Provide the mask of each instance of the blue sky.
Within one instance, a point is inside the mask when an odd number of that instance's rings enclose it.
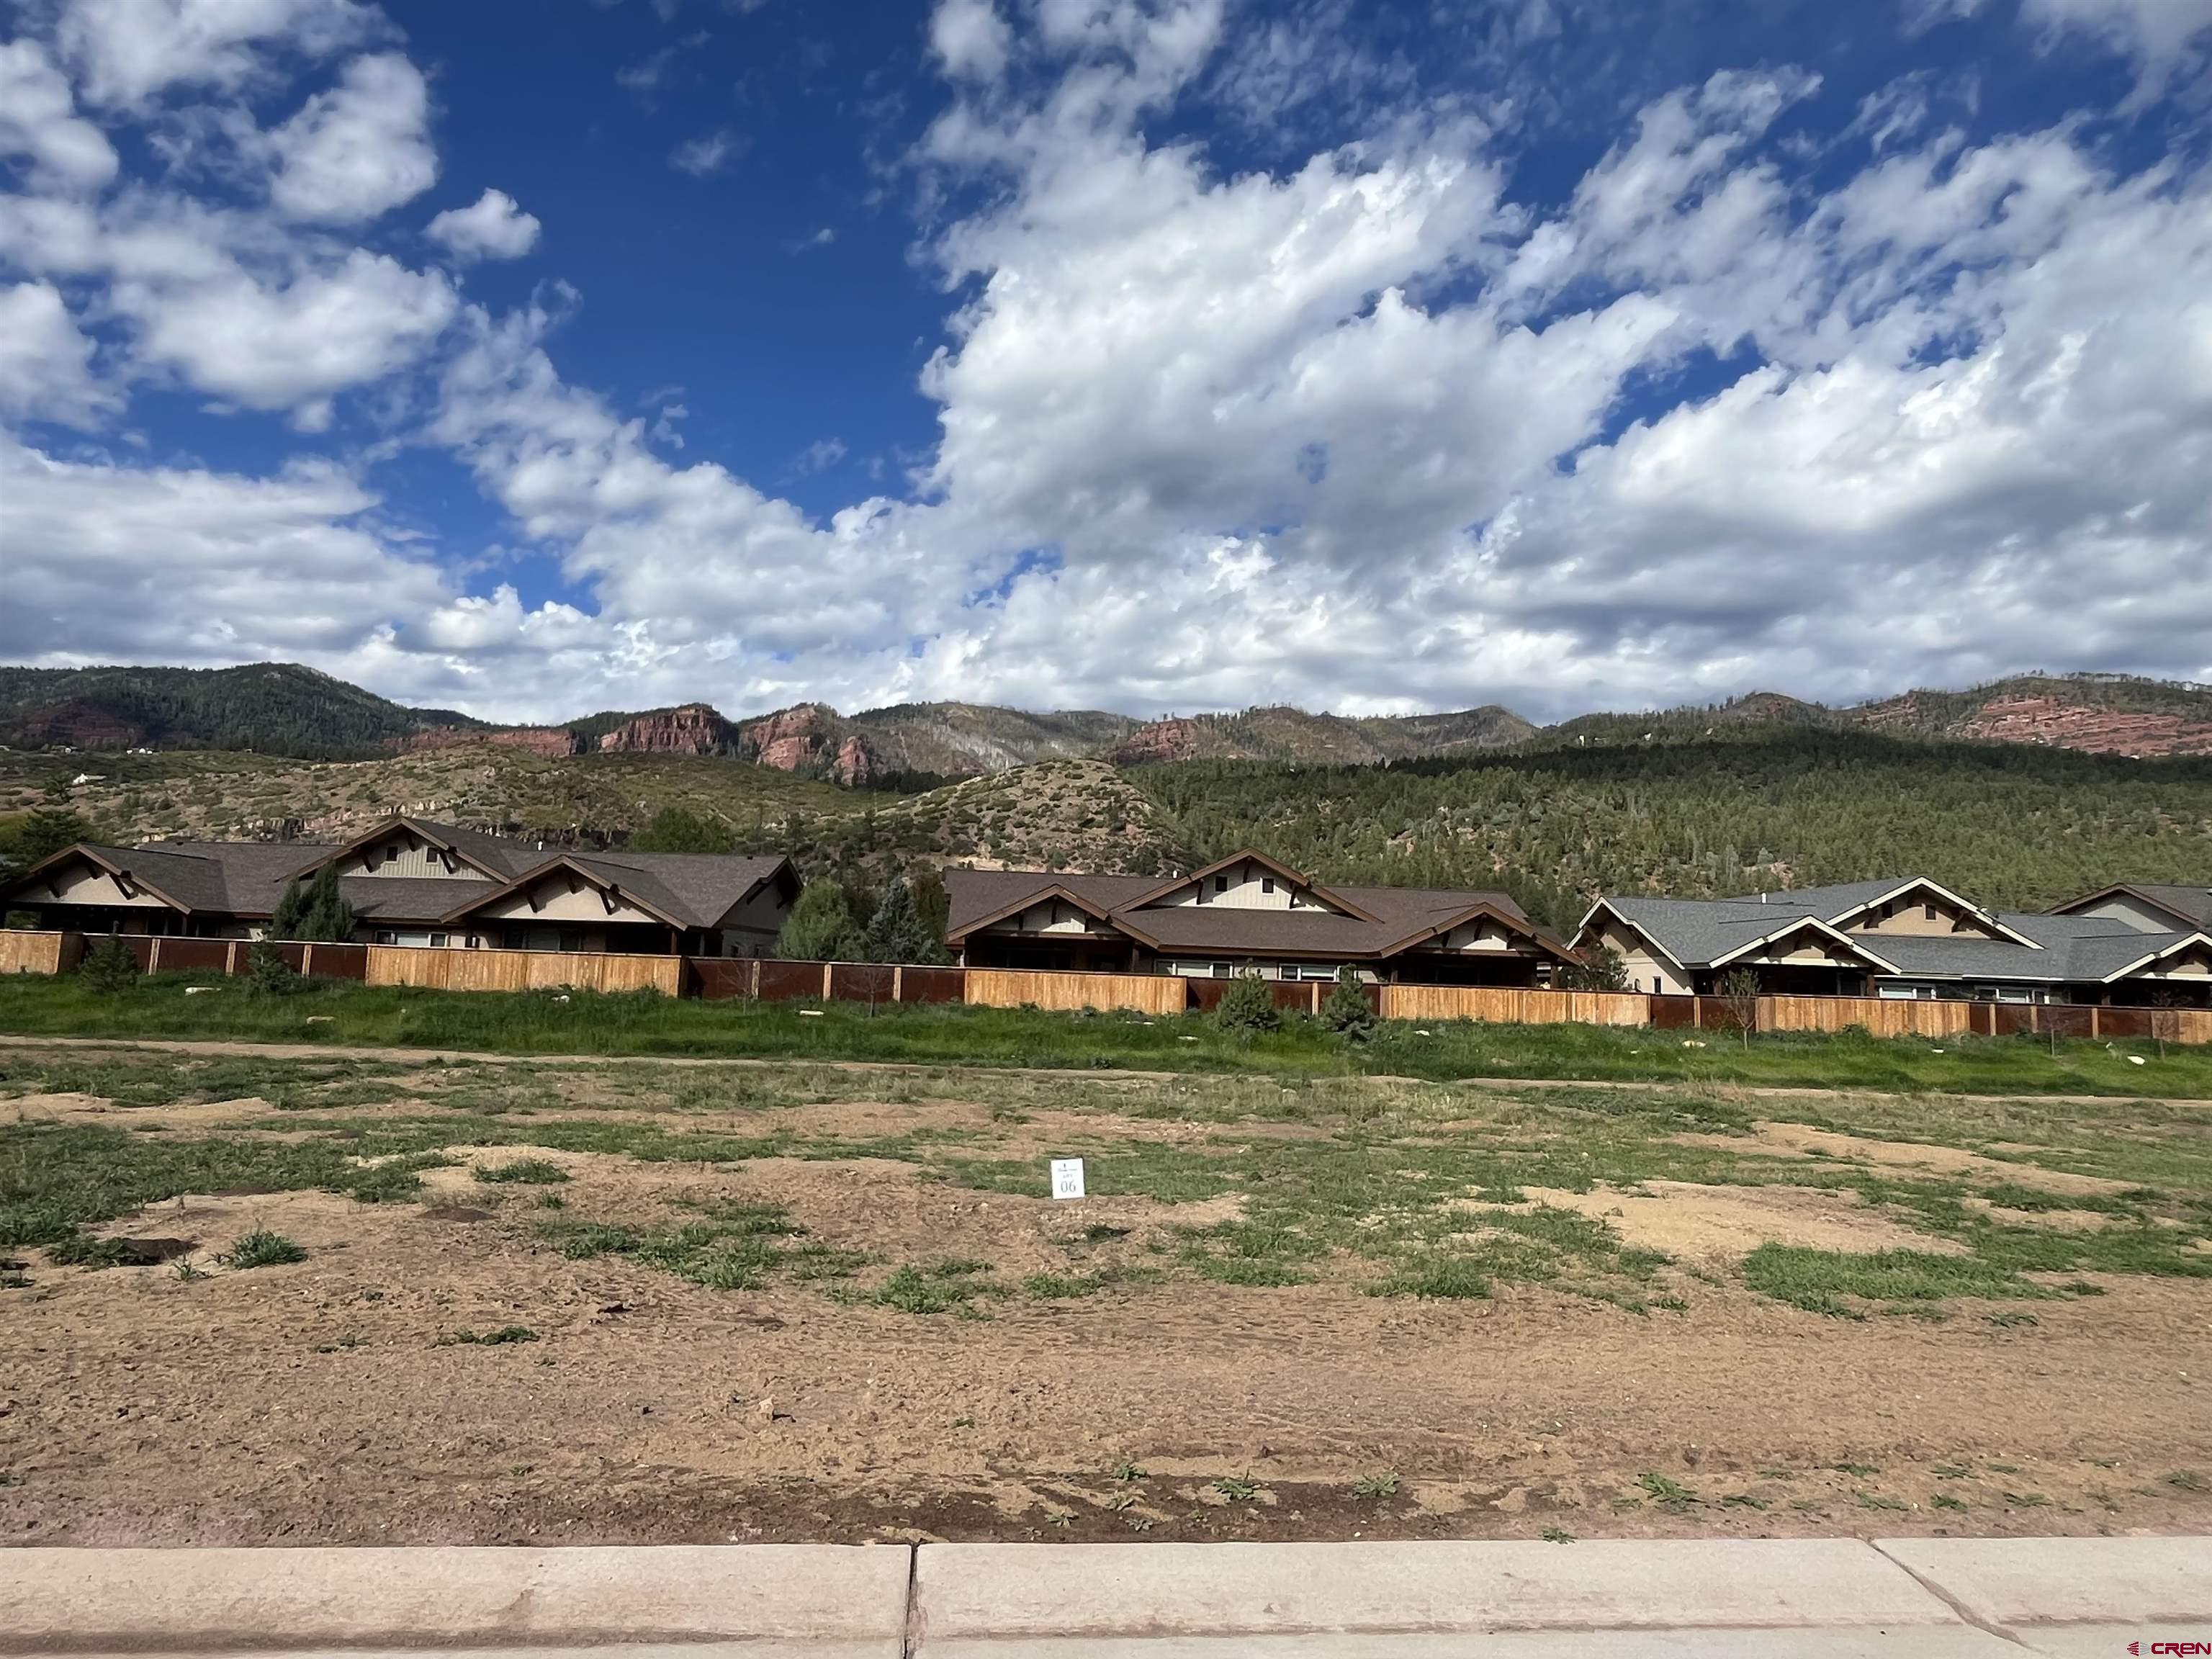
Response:
[[[1713,699],[1764,686],[1840,701],[2025,669],[2092,667],[2212,679],[2212,189],[2205,173],[2212,0],[1870,0],[1870,4],[991,0],[805,8],[788,0],[544,0],[527,7],[331,0],[0,0],[0,659],[27,662],[306,660],[395,696],[518,720],[703,698],[739,714],[814,697],[848,708],[929,697],[1170,713],[1275,701],[1363,712],[1510,703],[1534,714]]]

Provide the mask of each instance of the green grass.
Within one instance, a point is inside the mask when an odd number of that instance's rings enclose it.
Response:
[[[728,1291],[760,1289],[779,1271],[808,1278],[841,1276],[860,1260],[820,1246],[792,1244],[806,1233],[779,1206],[732,1203],[712,1206],[702,1219],[669,1230],[648,1230],[603,1223],[543,1223],[539,1230],[570,1260],[586,1260],[606,1255],[619,1255],[711,1289]]]
[[[256,1229],[239,1237],[231,1247],[216,1257],[219,1263],[233,1271],[295,1263],[306,1260],[307,1252],[294,1240],[266,1229]]]
[[[293,998],[252,998],[240,981],[184,975],[151,975],[118,996],[97,996],[69,977],[21,976],[0,982],[0,1030],[22,1034],[228,1039],[374,1047],[420,1046],[518,1054],[673,1054],[890,1061],[1086,1069],[1097,1065],[1190,1073],[1383,1074],[1438,1079],[1472,1077],[1723,1082],[1912,1091],[2212,1097],[2212,1050],[2118,1043],[2016,1039],[1882,1040],[1860,1035],[1770,1034],[1745,1049],[1720,1042],[1687,1050],[1671,1032],[1572,1025],[1383,1024],[1370,1043],[1346,1043],[1306,1018],[1288,1018],[1280,1030],[1249,1036],[1222,1032],[1207,1019],[922,1006],[828,1005],[806,1018],[798,1005],[681,1000],[646,994],[442,993],[318,982]],[[187,999],[189,983],[215,988]]]
[[[875,1290],[851,1298],[916,1315],[930,1315],[960,1310],[977,1297],[992,1293],[988,1263],[972,1260],[958,1259],[900,1266]]]
[[[1856,1302],[1914,1303],[1960,1297],[2001,1298],[2051,1298],[2063,1293],[2017,1277],[2009,1267],[1973,1256],[1954,1256],[1901,1249],[1857,1255],[1767,1243],[1749,1254],[1742,1265],[1745,1279],[1755,1291],[1809,1311],[1844,1317],[1859,1317]]]
[[[559,1165],[544,1158],[523,1158],[497,1164],[477,1166],[472,1171],[472,1178],[478,1182],[491,1184],[555,1185],[568,1182],[568,1174]]]

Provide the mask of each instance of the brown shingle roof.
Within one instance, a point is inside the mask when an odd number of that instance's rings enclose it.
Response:
[[[1553,951],[1565,955],[1565,945],[1531,923],[1508,895],[1486,891],[1329,884],[1322,888],[1370,913],[1373,921],[1321,909],[1261,909],[1225,905],[1131,905],[1163,888],[1158,878],[1030,871],[945,871],[944,874],[951,904],[947,933],[956,939],[986,919],[1014,909],[1060,887],[1109,915],[1115,924],[1170,955],[1316,956],[1348,959],[1380,957],[1422,933],[1484,906]]]

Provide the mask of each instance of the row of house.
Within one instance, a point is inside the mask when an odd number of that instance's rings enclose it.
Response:
[[[1767,994],[2212,1007],[2212,890],[2121,884],[2039,915],[1994,910],[1922,877],[1707,900],[1607,896],[1592,906],[1571,939],[1540,926],[1503,892],[1323,884],[1255,849],[1168,879],[1030,871],[947,870],[947,943],[962,965],[1224,978],[1249,969],[1282,981],[1328,981],[1346,967],[1370,982],[1540,988],[1607,951],[1621,958],[1634,991],[1711,995],[1731,970],[1749,969]],[[391,945],[725,957],[767,956],[801,886],[790,860],[780,857],[568,852],[401,816],[340,843],[162,842],[127,848],[79,843],[0,885],[0,908],[67,931],[248,938],[262,933],[285,890],[332,865],[365,940]]]

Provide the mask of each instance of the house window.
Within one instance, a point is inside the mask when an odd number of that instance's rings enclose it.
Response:
[[[465,947],[470,950],[476,950],[483,948],[483,939],[481,935],[472,933],[466,936]]]
[[[1272,895],[1276,890],[1273,878],[1262,878],[1261,885],[1263,894]]]
[[[1218,961],[1210,964],[1212,977],[1218,979],[1226,979],[1231,976],[1231,965],[1224,961]]]
[[[399,856],[399,850],[396,844],[386,847],[383,852],[382,860],[383,865],[389,866],[398,863]]]
[[[432,933],[429,936],[429,944],[434,948],[447,948],[450,936],[443,933]]]
[[[1937,909],[1936,905],[1931,902],[1923,905],[1923,919],[1931,921],[1937,919]]]
[[[385,945],[393,945],[398,942],[397,934],[394,930],[385,929],[376,931],[375,939],[377,943]]]
[[[557,949],[563,952],[580,952],[585,949],[583,932],[580,929],[562,928],[559,933]]]
[[[1938,987],[1929,983],[1889,981],[1878,985],[1876,994],[1878,1000],[1934,1000],[1938,999]]]
[[[1339,970],[1335,966],[1310,963],[1285,965],[1282,977],[1307,981],[1334,981]]]
[[[1216,895],[1225,895],[1229,889],[1229,877],[1224,874],[1215,876],[1213,890]]]

